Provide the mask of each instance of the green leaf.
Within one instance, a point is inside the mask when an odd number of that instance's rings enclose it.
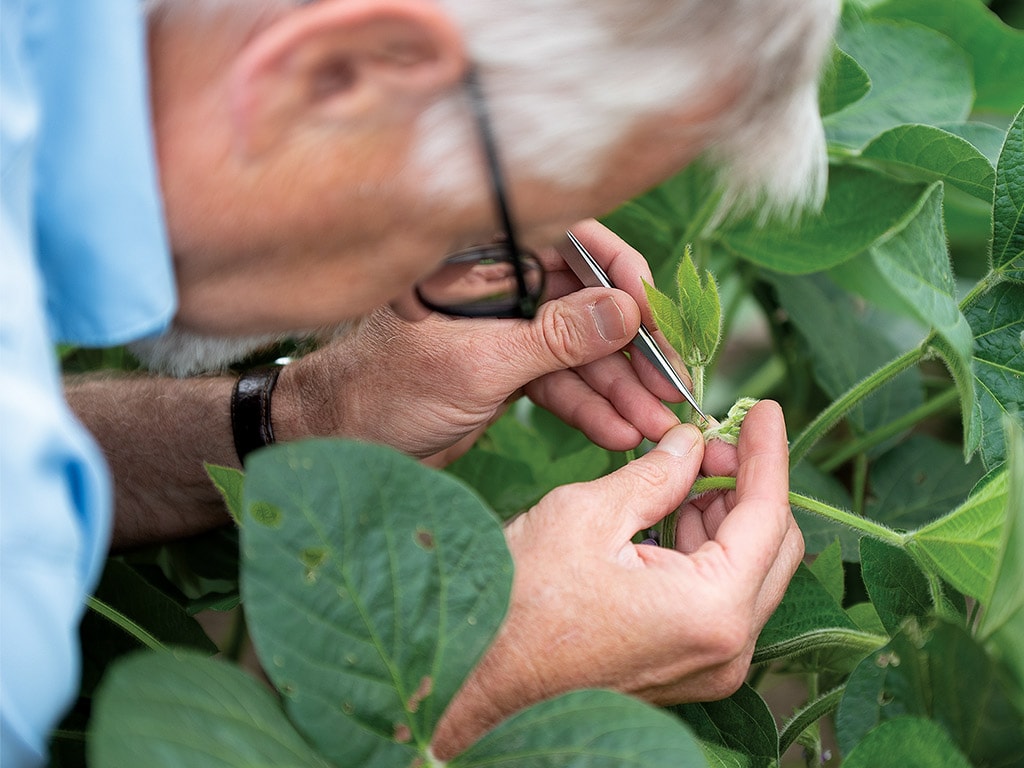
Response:
[[[283,694],[287,711],[308,739],[333,763],[370,767],[408,764],[427,748],[437,720],[497,631],[506,609],[512,566],[500,525],[474,494],[450,477],[386,448],[341,441],[309,441],[271,447],[250,459],[245,496],[243,592],[251,634],[269,677]]]
[[[678,705],[670,709],[688,724],[704,743],[716,743],[748,757],[752,766],[762,766],[775,765],[779,758],[779,738],[773,715],[762,697],[748,685],[744,684],[738,691],[728,698],[718,701]]]
[[[687,365],[701,366],[710,364],[721,339],[722,327],[722,316],[718,288],[711,271],[706,271],[703,280],[699,275],[688,244],[680,257],[676,275],[676,285],[678,292],[678,311],[682,321],[685,343],[683,358]]]
[[[1009,767],[1019,765],[1024,758],[1024,722],[1007,695],[1006,680],[999,666],[963,627],[936,619],[923,624],[910,620],[902,631],[886,646],[862,661],[850,676],[836,719],[837,735],[842,753],[849,754],[874,729],[884,723],[907,715],[933,720],[947,732],[973,765]]]
[[[982,600],[985,608],[979,630],[979,637],[983,638],[995,656],[1000,659],[1017,681],[1018,708],[1024,711],[1024,601],[1024,528],[1024,429],[1011,423],[1008,427],[1010,447],[1007,469],[1009,477],[1008,506],[991,592]]]
[[[942,337],[956,356],[946,363],[967,378],[969,374],[973,342],[971,328],[960,310],[955,294],[955,285],[950,265],[942,215],[942,185],[933,185],[922,199],[919,211],[898,233],[876,244],[871,250],[872,258],[889,285],[905,302],[905,312],[918,319]],[[963,404],[966,411],[973,405],[972,401]]]
[[[995,172],[991,162],[970,142],[952,133],[933,126],[915,124],[898,126],[879,135],[862,150],[861,157],[916,180],[943,181],[987,203],[992,203]]]
[[[446,764],[451,768],[476,768],[506,766],[510,768],[619,768],[628,764],[648,768],[705,768],[707,763],[697,741],[683,724],[670,714],[611,691],[576,691],[536,705],[504,722],[468,749]]]
[[[681,311],[675,302],[666,294],[655,287],[644,282],[644,288],[647,300],[650,305],[655,324],[671,345],[685,361],[687,355],[688,341]]]
[[[761,227],[753,216],[728,227],[718,234],[724,245],[743,258],[771,270],[791,274],[804,274],[827,269],[843,262],[862,252],[880,239],[903,228],[908,220],[919,212],[921,200],[928,190],[921,185],[901,183],[876,171],[845,166],[833,166],[830,170],[827,196],[821,212],[806,212],[794,225],[775,221]]]
[[[969,142],[985,157],[994,169],[996,165],[1007,133],[1003,130],[987,123],[973,122],[964,122],[962,123],[947,123],[936,126]],[[991,198],[987,202],[991,203]]]
[[[865,536],[860,543],[862,578],[873,605],[887,632],[891,635],[895,635],[906,618],[911,616],[922,618],[933,612],[931,593],[927,579],[911,557],[901,550]]]
[[[241,471],[233,468],[210,464],[204,464],[207,473],[223,499],[228,510],[236,524],[240,524],[243,513],[243,490],[245,474]]]
[[[826,116],[838,111],[864,97],[871,90],[871,81],[864,69],[850,56],[837,47],[833,47],[831,59],[824,69],[819,84],[819,106],[821,115]]]
[[[971,58],[968,72],[972,72],[976,94],[974,106],[976,110],[1013,114],[1024,101],[1024,79],[1019,74],[1024,71],[1024,33],[1009,27],[977,0],[891,0],[876,7],[872,14],[900,20],[910,20],[938,31],[956,43]]]
[[[828,395],[835,398],[844,394],[849,388],[891,361],[901,351],[875,326],[878,314],[858,307],[855,298],[838,288],[828,277],[821,275],[798,277],[767,275],[768,279],[775,288],[781,305],[807,343],[815,378]],[[915,408],[923,402],[919,372],[912,370],[906,372],[850,411],[846,418],[857,431],[866,432],[889,423],[893,418]],[[891,315],[879,317],[891,323]]]
[[[997,167],[993,213],[993,231],[992,258],[993,268],[1005,276],[1018,281],[1024,281],[1024,108],[1017,115],[1007,134]]]
[[[807,567],[801,563],[790,583],[781,603],[763,629],[758,639],[754,657],[756,663],[778,658],[788,658],[823,649],[864,653],[880,645],[886,639],[861,631],[828,591]]]
[[[838,604],[842,604],[845,588],[845,577],[843,565],[841,542],[837,536],[829,546],[818,554],[809,567],[812,572]]]
[[[827,139],[831,145],[859,149],[884,131],[906,123],[933,124],[964,121],[969,115],[974,97],[968,58],[964,52],[947,37],[920,26],[880,20],[853,24],[851,28],[840,32],[838,43],[866,72],[871,82],[871,90],[864,98],[824,118]]]
[[[81,627],[82,657],[82,693],[89,694],[95,688],[111,663],[119,657],[144,647],[136,635],[147,636],[165,645],[185,646],[209,655],[217,653],[218,649],[198,623],[176,601],[144,579],[140,574],[120,559],[112,558],[107,560],[101,579],[95,591],[95,596],[108,608],[119,614],[119,620],[127,623],[127,628],[113,623],[109,617],[99,615],[93,610],[88,611],[83,618]]]
[[[975,410],[971,430],[965,443],[965,450],[968,456],[979,449],[986,468],[994,468],[1005,461],[1006,451],[1003,425],[1006,418],[1017,424],[1024,424],[1024,285],[1004,281],[974,299],[964,310],[975,337],[973,384],[975,391]]]
[[[947,515],[909,535],[908,550],[922,566],[940,576],[966,595],[982,601],[990,592],[1006,507],[1008,491],[1007,473],[1002,472],[970,496],[965,503]]]
[[[543,496],[558,485],[593,480],[607,473],[611,454],[592,443],[581,434],[560,422],[557,430],[552,423],[556,419],[540,416],[542,409],[535,409],[528,423],[523,423],[515,412],[508,412],[492,426],[470,451],[446,468],[447,472],[471,486],[505,520],[532,506]]]
[[[910,530],[934,521],[937,517],[964,502],[982,475],[979,463],[965,464],[960,448],[925,435],[914,435],[876,459],[872,464],[869,475],[870,498],[865,515],[897,529]]]
[[[89,765],[95,768],[121,768],[132,765],[159,768],[328,768],[327,763],[315,754],[287,720],[269,690],[236,667],[184,652],[139,654],[117,665],[102,685],[94,709],[89,746]]]
[[[754,768],[753,762],[749,756],[715,743],[702,741],[701,746],[708,764],[709,768]]]
[[[927,719],[916,717],[899,717],[885,722],[865,735],[864,739],[855,746],[843,762],[844,768],[905,768],[909,766],[927,766],[931,768],[973,768],[943,728]]]

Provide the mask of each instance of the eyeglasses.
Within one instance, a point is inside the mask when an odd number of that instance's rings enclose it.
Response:
[[[487,109],[475,70],[470,69],[464,83],[474,116],[488,168],[498,220],[503,229],[503,238],[492,243],[468,248],[450,255],[435,272],[416,285],[418,299],[428,308],[448,315],[468,317],[519,318],[532,319],[535,315],[544,284],[544,270],[535,254],[518,246],[506,196],[504,180]]]

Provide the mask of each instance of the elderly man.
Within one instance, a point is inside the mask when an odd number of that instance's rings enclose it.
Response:
[[[325,433],[371,439],[441,464],[466,446],[521,389],[607,447],[626,448],[647,437],[660,443],[647,456],[595,483],[557,489],[507,530],[517,569],[510,614],[494,645],[447,714],[436,742],[439,754],[452,754],[506,715],[538,699],[579,686],[608,686],[663,702],[725,695],[742,680],[757,633],[777,604],[803,551],[786,502],[785,434],[779,409],[767,404],[750,412],[737,452],[708,449],[659,402],[674,395],[646,364],[619,354],[647,315],[639,278],[649,275],[640,256],[586,217],[600,214],[707,153],[721,165],[729,203],[793,206],[820,198],[825,163],[814,80],[836,13],[834,0],[552,0],[510,3],[475,0],[158,0],[149,6],[147,50],[135,0],[97,4],[3,0],[2,103],[3,380],[1,741],[3,766],[37,765],[43,758],[45,737],[76,685],[75,626],[110,539],[122,545],[196,532],[226,521],[202,474],[201,462],[234,463],[259,444]],[[148,350],[156,362],[189,365],[168,338],[255,337],[312,330],[366,317],[355,332],[278,372],[253,374],[239,387],[227,377],[84,382],[69,390],[70,403],[103,447],[115,480],[116,524],[104,459],[62,402],[52,343],[114,344],[160,332],[174,315],[176,330]],[[681,515],[678,553],[631,545],[629,537],[681,504],[702,463],[706,472],[738,472],[739,491]],[[470,247],[507,265],[515,281],[486,312],[447,290],[446,256]],[[571,225],[623,290],[578,289],[551,247]],[[583,613],[587,616],[587,643],[564,642]],[[571,552],[556,552],[567,526],[578,532]],[[449,320],[466,313],[506,318]]]

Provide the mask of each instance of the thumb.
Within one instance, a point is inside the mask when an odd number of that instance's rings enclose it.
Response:
[[[638,531],[652,526],[680,505],[685,500],[701,467],[704,450],[704,441],[700,430],[692,424],[682,424],[670,429],[653,450],[616,471],[585,486],[592,495],[594,508],[604,511],[601,520],[617,535],[624,534],[630,536]]]
[[[514,324],[501,343],[511,345],[518,368],[514,373],[517,387],[554,371],[581,366],[612,354],[624,348],[637,334],[640,323],[640,310],[630,295],[618,289],[582,289],[542,304],[534,321]]]

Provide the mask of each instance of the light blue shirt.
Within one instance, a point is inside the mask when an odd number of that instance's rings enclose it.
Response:
[[[85,600],[102,568],[111,528],[111,484],[99,449],[65,406],[53,344],[59,341],[95,346],[116,344],[162,330],[174,312],[173,276],[159,194],[149,111],[144,25],[140,0],[0,0],[0,418],[0,767],[19,768],[44,763],[48,735],[77,691],[79,679],[78,625]]]

